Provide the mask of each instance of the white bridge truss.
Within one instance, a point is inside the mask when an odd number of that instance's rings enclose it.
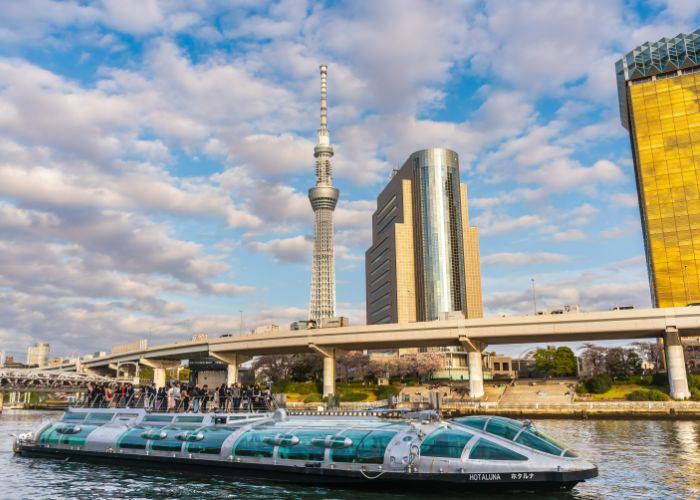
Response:
[[[85,373],[61,371],[57,372],[34,369],[8,369],[0,368],[0,392],[64,392],[79,391],[85,389],[89,383],[107,383],[114,382],[114,378]]]

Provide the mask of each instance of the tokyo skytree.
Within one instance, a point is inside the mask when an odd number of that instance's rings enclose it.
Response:
[[[332,174],[331,159],[334,153],[327,126],[327,65],[320,65],[321,87],[320,125],[317,134],[317,144],[314,149],[314,155],[316,159],[316,185],[309,190],[309,198],[315,215],[314,234],[314,239],[309,319],[318,322],[322,318],[335,317],[336,298],[335,291],[333,214],[339,195],[339,190],[332,185]]]

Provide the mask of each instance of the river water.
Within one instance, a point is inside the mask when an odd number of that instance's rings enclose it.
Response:
[[[354,500],[432,498],[428,493],[382,492],[380,482],[375,489],[346,489],[287,486],[229,480],[222,476],[189,475],[183,473],[99,465],[49,459],[31,459],[14,456],[11,450],[12,435],[31,430],[43,420],[56,417],[57,413],[6,410],[0,417],[0,499],[74,498],[194,498],[203,499],[229,497],[252,499],[343,499]],[[534,423],[560,441],[567,444],[598,465],[601,476],[578,485],[572,492],[552,494],[548,497],[541,494],[517,494],[518,498],[539,499],[545,498],[568,499],[631,498],[700,498],[700,421],[542,420]],[[457,490],[451,493],[434,495],[435,500],[482,497]],[[489,494],[490,499],[500,497]],[[500,498],[513,498],[506,494]]]

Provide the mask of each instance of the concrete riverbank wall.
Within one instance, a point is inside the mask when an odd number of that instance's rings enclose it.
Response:
[[[525,404],[504,404],[493,402],[459,402],[441,401],[439,411],[447,417],[484,414],[505,416],[518,419],[537,418],[606,419],[700,419],[700,402],[686,401],[646,402],[573,402],[562,404],[533,403]],[[340,407],[327,411],[355,412],[369,411],[386,405],[386,401],[378,401],[371,403],[341,403]],[[325,405],[318,403],[309,404],[294,403],[286,405],[290,411],[321,412],[326,411]],[[427,405],[416,406],[399,404],[397,408],[407,410],[427,409]]]
[[[444,404],[441,409],[445,413],[456,415],[492,414],[522,419],[527,418],[566,418],[585,419],[589,418],[612,419],[700,419],[700,402],[674,401],[666,402],[575,402],[564,404],[496,404],[482,403],[460,404]]]

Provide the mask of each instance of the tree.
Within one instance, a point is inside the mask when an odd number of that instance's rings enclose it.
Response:
[[[554,368],[553,372],[554,376],[562,377],[569,376],[576,376],[577,372],[577,360],[572,350],[568,347],[563,346],[557,348],[554,357]]]
[[[653,371],[657,372],[664,368],[664,356],[662,346],[659,342],[636,342],[632,344],[635,350],[641,359],[641,360],[645,360],[653,364]],[[689,356],[686,356],[686,360],[688,360]]]
[[[619,347],[608,348],[605,357],[605,365],[607,373],[614,379],[627,375],[624,349]]]
[[[296,354],[292,355],[292,363],[290,377],[291,380],[300,382],[307,381],[314,381],[322,379],[323,367],[323,358],[321,355],[314,353],[305,353],[303,354]]]
[[[573,351],[568,347],[559,347],[557,348],[549,347],[545,349],[540,348],[534,353],[535,363],[535,370],[540,376],[555,377],[575,376],[577,372],[577,362]]]
[[[550,348],[545,349],[541,348],[536,350],[534,356],[535,362],[534,369],[537,374],[541,376],[551,376],[554,368],[554,358],[555,350]]]
[[[352,351],[348,352],[345,352],[337,357],[336,361],[337,365],[337,371],[338,375],[342,380],[359,379],[363,379],[367,376],[370,363],[369,356],[360,351]]]
[[[294,360],[291,355],[264,355],[257,358],[254,363],[252,368],[256,375],[273,382],[278,382],[290,379]]]
[[[437,352],[429,351],[428,352],[405,354],[400,356],[392,356],[379,360],[375,360],[368,364],[366,373],[375,377],[388,377],[415,378],[421,381],[431,378],[434,373],[442,369],[444,364],[443,357]]]
[[[589,343],[584,344],[585,349],[581,355],[582,366],[585,373],[593,376],[605,373],[606,370],[605,365],[605,357],[607,349],[604,347]]]
[[[641,359],[635,350],[630,348],[614,347],[608,349],[605,356],[605,362],[607,373],[614,378],[620,378],[631,375],[637,375],[642,373],[641,363]]]

